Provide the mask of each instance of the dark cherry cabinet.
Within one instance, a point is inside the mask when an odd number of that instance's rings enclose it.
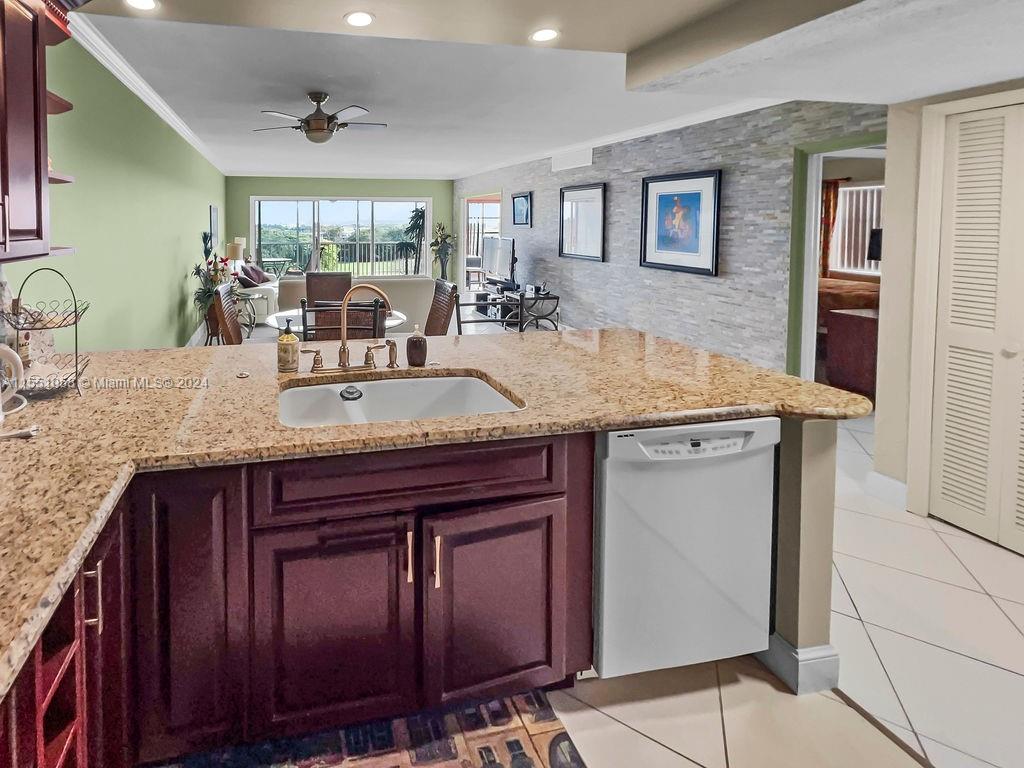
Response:
[[[46,255],[49,251],[48,164],[47,160],[45,48],[48,21],[42,0],[0,0],[0,133],[0,199],[0,261]]]
[[[189,754],[239,743],[330,729],[555,683],[591,665],[593,437],[570,435],[216,468],[138,474],[82,565],[14,687],[0,704],[0,768],[119,768],[178,760]]]
[[[87,558],[83,567],[85,666],[85,705],[87,728],[87,753],[90,766],[106,768],[124,768],[130,764],[129,740],[128,644],[128,594],[126,586],[125,504],[121,504],[115,511]]]
[[[131,497],[134,527],[134,617],[136,742],[139,762],[171,759],[186,753],[239,740],[243,735],[242,720],[246,689],[246,658],[248,651],[248,577],[245,484],[245,470],[237,467],[142,475],[133,482]]]
[[[426,585],[424,618],[425,688],[430,705],[483,697],[550,684],[565,677],[566,538],[566,498],[561,496],[470,509],[428,517],[424,523],[424,551],[429,552],[429,580]]]
[[[296,733],[318,729],[326,722],[355,722],[417,709],[416,565],[414,556],[415,514],[397,514],[256,533],[253,548],[253,649],[251,725],[252,735]]]

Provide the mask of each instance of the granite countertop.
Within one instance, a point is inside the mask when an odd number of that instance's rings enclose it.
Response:
[[[870,402],[860,396],[801,380],[633,330],[605,330],[429,338],[428,360],[440,362],[441,368],[377,370],[373,377],[439,375],[457,370],[482,378],[526,408],[513,412],[417,421],[306,428],[285,427],[278,422],[277,391],[311,381],[309,374],[278,376],[274,344],[97,353],[87,369],[84,395],[40,400],[4,421],[3,430],[39,424],[43,431],[36,439],[0,442],[0,698],[4,695],[135,472],[563,433],[623,429],[768,415],[829,419],[856,418],[870,413]],[[315,377],[316,383],[368,377],[362,372]],[[325,364],[335,364],[337,342],[324,342]],[[363,343],[354,341],[353,360],[359,359]],[[302,371],[308,371],[312,356],[301,356]],[[401,343],[399,363],[406,364]]]

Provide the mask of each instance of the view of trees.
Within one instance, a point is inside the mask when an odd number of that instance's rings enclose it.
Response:
[[[311,257],[315,218],[320,218],[320,269],[326,271],[359,268],[354,270],[360,273],[397,274],[417,272],[421,263],[416,242],[407,234],[410,218],[418,213],[422,220],[423,204],[414,202],[324,201],[261,201],[257,246],[266,266],[282,270],[291,263],[306,269]],[[371,208],[375,224],[373,230],[362,222],[371,219]]]

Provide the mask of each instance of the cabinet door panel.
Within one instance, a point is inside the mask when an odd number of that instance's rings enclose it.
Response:
[[[247,636],[248,591],[245,543],[244,469],[233,468],[142,476],[133,487],[132,503],[135,528],[135,631],[137,740],[140,762],[166,759],[241,737],[245,678],[244,671]]]
[[[0,216],[0,259],[13,259],[41,255],[48,252],[48,189],[46,153],[45,50],[43,39],[44,10],[39,0],[3,0],[0,36],[0,139],[4,144],[0,157],[0,191],[6,198],[6,204]]]
[[[90,765],[106,768],[123,768],[130,764],[127,718],[128,697],[127,682],[127,595],[125,587],[124,505],[119,505],[84,563],[86,676],[85,691],[87,717],[87,746]]]
[[[284,529],[257,533],[254,539],[254,635],[252,723],[253,734],[261,736],[295,733],[416,709],[416,687],[415,566],[412,548],[415,518],[411,515],[387,515],[330,525]]]
[[[425,673],[426,691],[430,705],[506,692],[517,686],[523,689],[553,683],[565,677],[566,505],[564,496],[484,507],[427,518],[424,524],[424,549],[430,562],[425,604]]]

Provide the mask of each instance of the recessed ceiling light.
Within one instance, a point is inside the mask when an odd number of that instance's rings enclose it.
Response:
[[[529,38],[532,42],[548,42],[554,40],[559,36],[559,32],[557,30],[549,28],[543,28],[532,33]]]
[[[157,4],[155,0],[124,0],[128,5],[139,10],[154,10]]]
[[[366,27],[373,23],[375,17],[370,13],[362,11],[358,11],[347,14],[344,18],[349,25],[356,27]]]

